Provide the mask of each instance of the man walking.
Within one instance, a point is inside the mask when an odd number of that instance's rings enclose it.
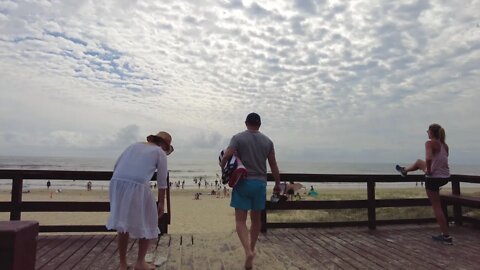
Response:
[[[250,113],[247,117],[245,123],[247,130],[234,135],[220,162],[220,167],[223,169],[231,156],[235,153],[240,159],[247,170],[247,175],[245,179],[239,181],[233,188],[230,206],[235,208],[235,214],[236,230],[245,252],[245,269],[251,269],[253,265],[253,260],[255,256],[255,247],[261,228],[261,211],[265,208],[267,176],[266,161],[268,160],[269,165],[275,181],[274,193],[279,193],[280,189],[280,176],[278,167],[275,156],[274,145],[270,139],[259,131],[261,123],[260,116],[256,113]],[[250,210],[251,227],[249,232],[246,224],[248,212]]]

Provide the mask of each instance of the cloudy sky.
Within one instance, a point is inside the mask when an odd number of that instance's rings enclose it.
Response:
[[[427,125],[436,122],[445,127],[453,163],[480,164],[480,1],[421,0],[387,1],[294,0],[284,1],[199,0],[195,1],[84,1],[68,0],[10,1],[0,1],[0,155],[92,156],[115,157],[129,144],[165,129],[173,135],[175,150],[172,159],[215,158],[234,133],[244,130],[245,115],[254,110],[262,116],[262,131],[274,140],[279,160],[343,161],[348,162],[406,162],[423,156]]]

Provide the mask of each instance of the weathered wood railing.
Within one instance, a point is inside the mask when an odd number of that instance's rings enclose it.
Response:
[[[295,228],[318,227],[347,226],[368,226],[369,229],[375,229],[377,225],[421,223],[434,222],[434,218],[399,219],[383,220],[377,220],[376,215],[376,209],[386,207],[402,207],[429,206],[430,204],[427,198],[389,199],[375,199],[376,183],[420,182],[425,180],[424,176],[420,175],[410,175],[404,178],[398,175],[348,175],[326,174],[281,174],[282,181],[289,181],[311,183],[365,183],[367,188],[367,200],[333,200],[291,201],[274,203],[267,200],[266,205],[266,209],[262,214],[262,232],[266,232],[268,228]],[[319,209],[367,209],[367,219],[362,221],[317,222],[268,222],[267,213],[273,210],[316,210]],[[460,194],[460,182],[475,183],[480,184],[480,176],[458,175],[452,175],[450,179],[452,187],[452,194]],[[460,207],[454,207],[454,216],[462,215]],[[271,174],[268,174],[268,181],[273,182],[274,180]],[[479,221],[469,217],[468,221]]]
[[[367,226],[371,229],[375,229],[377,225],[417,223],[434,222],[433,218],[377,220],[376,215],[376,209],[386,207],[397,207],[430,206],[427,198],[391,199],[383,199],[379,200],[375,198],[376,183],[424,182],[424,177],[420,175],[410,175],[405,178],[395,175],[343,175],[321,174],[282,174],[282,181],[290,181],[309,183],[365,183],[367,188],[367,200],[327,200],[305,201],[292,201],[281,203],[274,203],[267,201],[266,208],[262,216],[262,228],[264,232],[269,228],[292,228],[315,227],[344,226]],[[23,180],[48,180],[78,180],[105,181],[111,178],[112,172],[84,171],[60,171],[38,170],[0,170],[0,179],[12,179],[11,202],[0,202],[0,212],[10,212],[10,220],[21,220],[21,212],[109,212],[109,202],[78,202],[64,201],[58,202],[36,201],[22,201]],[[318,209],[367,209],[367,220],[359,221],[315,222],[301,222],[277,223],[267,222],[267,212],[274,210],[315,210]],[[97,232],[106,231],[105,225],[40,225],[40,232]],[[480,184],[480,176],[452,175],[451,179],[452,193],[460,195],[460,182]],[[166,214],[158,221],[162,232],[167,232],[171,218],[170,193],[167,189],[166,201],[167,205]],[[457,206],[454,209],[454,216],[462,215],[462,208]],[[479,220],[465,217],[465,221],[480,222]],[[273,177],[269,173],[267,181],[273,181]],[[155,174],[151,180],[155,180]]]
[[[100,171],[62,171],[40,170],[0,170],[0,179],[12,179],[11,202],[0,202],[0,212],[10,212],[10,220],[21,220],[21,216],[22,212],[109,212],[109,202],[83,202],[61,201],[52,202],[42,201],[22,201],[23,180],[78,180],[101,181],[111,180],[112,172]],[[107,231],[105,225],[44,225],[40,224],[40,232],[98,232]],[[166,212],[159,220],[159,226],[162,233],[167,233],[171,218],[170,197],[170,190],[167,188],[166,197]],[[156,180],[156,174],[153,175],[152,180]]]

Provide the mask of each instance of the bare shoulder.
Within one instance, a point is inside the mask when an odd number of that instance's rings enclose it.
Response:
[[[425,143],[425,147],[432,148],[433,146],[433,142],[431,140],[427,140]]]
[[[428,148],[433,149],[431,150],[435,153],[439,151],[441,146],[441,143],[439,141],[435,140],[428,140],[427,142],[426,140],[425,146]]]

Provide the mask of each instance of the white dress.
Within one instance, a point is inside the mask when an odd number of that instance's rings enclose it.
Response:
[[[155,199],[150,188],[150,181],[156,170],[157,172],[157,183],[158,189],[167,189],[167,158],[165,152],[159,147],[152,144],[139,142],[131,145],[124,151],[116,162],[109,188],[110,208],[110,213],[106,227],[110,230],[116,230],[119,232],[128,232],[131,238],[141,238],[152,239],[157,238],[160,231],[158,227],[158,214]]]

